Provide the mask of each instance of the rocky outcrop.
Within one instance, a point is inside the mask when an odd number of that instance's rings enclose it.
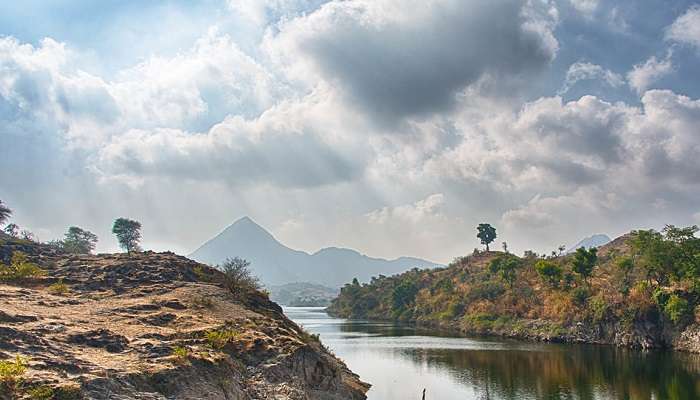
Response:
[[[85,399],[364,399],[368,387],[339,360],[329,353],[319,341],[284,316],[278,306],[261,293],[237,296],[218,286],[220,272],[173,253],[156,253],[88,255],[66,255],[44,246],[6,242],[0,245],[0,258],[6,262],[13,251],[22,250],[46,271],[46,277],[18,282],[0,282],[0,360],[14,360],[18,356],[27,362],[27,368],[16,391],[2,385],[0,399],[5,400],[29,396],[30,391],[40,388],[57,393],[66,388]],[[69,290],[52,290],[48,285],[61,281]]]

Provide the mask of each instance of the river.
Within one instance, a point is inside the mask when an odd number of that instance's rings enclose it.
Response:
[[[502,400],[506,399],[521,400],[535,399],[560,400],[668,400],[700,399],[700,356],[673,352],[644,352],[604,346],[531,343],[497,339],[451,337],[438,332],[390,323],[348,320],[329,317],[321,308],[302,308],[286,307],[286,315],[312,333],[319,334],[323,343],[365,381],[373,385],[368,394],[369,400],[397,400],[420,399],[422,390],[426,388],[426,400]]]

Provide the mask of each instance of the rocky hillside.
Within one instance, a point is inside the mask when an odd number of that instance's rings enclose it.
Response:
[[[257,291],[243,297],[222,288],[220,272],[176,254],[147,252],[135,254],[65,255],[45,246],[5,238],[0,240],[0,260],[7,269],[13,255],[20,251],[28,255],[21,265],[16,258],[14,265],[27,269],[33,262],[44,271],[31,278],[18,278],[5,274],[0,284],[0,400],[20,398],[51,399],[364,399],[368,386],[323,347],[321,343],[283,315],[279,306]]]
[[[457,259],[446,268],[427,270],[413,270],[396,276],[375,278],[369,285],[347,284],[327,310],[333,316],[401,321],[440,327],[465,334],[494,335],[533,340],[611,344],[640,348],[671,348],[700,353],[700,240],[694,236],[695,227],[681,229],[673,228],[663,232],[643,231],[621,237],[597,250],[545,257],[529,252],[523,257],[497,252],[480,252]],[[586,274],[586,262],[591,266],[590,274]]]

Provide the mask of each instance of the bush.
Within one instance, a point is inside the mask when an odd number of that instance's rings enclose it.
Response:
[[[205,338],[211,348],[218,350],[223,348],[231,341],[239,337],[240,335],[239,333],[230,329],[225,330],[210,331],[205,334]]]
[[[498,316],[487,313],[477,313],[475,314],[470,314],[465,316],[463,321],[464,321],[466,327],[477,330],[487,330],[493,328],[495,322],[498,318]]]
[[[494,300],[501,296],[505,291],[505,287],[501,283],[489,281],[484,282],[476,284],[471,289],[467,295],[467,300],[470,302],[480,300]]]
[[[12,392],[16,391],[21,383],[24,375],[26,372],[26,361],[17,355],[14,361],[6,360],[0,361],[0,387],[5,390]]]
[[[535,263],[535,268],[537,272],[543,280],[553,287],[557,287],[562,276],[562,269],[556,264],[550,261],[544,260],[540,260]]]
[[[244,297],[250,293],[259,290],[261,287],[259,280],[252,273],[249,268],[250,262],[244,259],[237,257],[231,259],[227,259],[218,267],[223,273],[223,285],[233,295],[240,298]]]
[[[187,363],[189,359],[190,353],[189,349],[186,348],[181,346],[175,346],[172,350],[172,351],[174,357],[175,363],[179,364],[183,364]]]
[[[81,392],[80,386],[74,385],[66,386],[59,387],[54,390],[54,396],[53,400],[78,400],[83,399]]]
[[[42,385],[28,390],[27,392],[31,400],[54,400],[54,391],[52,387],[46,385]]]
[[[64,283],[62,277],[57,283],[51,284],[48,288],[49,292],[56,295],[64,295],[70,292],[70,289],[68,285]]]
[[[46,273],[37,265],[28,261],[26,254],[17,251],[13,253],[10,265],[0,265],[0,281],[10,281],[38,277],[43,275]]]
[[[598,322],[605,320],[609,309],[609,307],[605,299],[601,296],[596,296],[591,299],[589,303],[589,310],[592,317],[593,321]]]
[[[573,303],[580,307],[584,306],[586,304],[589,297],[589,291],[584,288],[581,287],[574,289],[571,294]]]
[[[664,307],[664,312],[672,322],[677,323],[686,317],[685,316],[689,314],[690,309],[688,301],[674,294],[669,297]]]

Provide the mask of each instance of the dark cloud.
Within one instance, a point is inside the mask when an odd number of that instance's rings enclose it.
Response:
[[[290,39],[303,53],[298,57],[310,57],[326,79],[339,85],[359,107],[385,122],[392,122],[407,116],[417,116],[448,110],[453,107],[460,91],[484,78],[489,78],[493,81],[516,79],[526,80],[544,68],[553,58],[556,51],[556,43],[549,30],[549,17],[541,15],[544,10],[527,9],[524,2],[515,0],[499,1],[481,0],[432,2],[400,5],[392,0],[372,3],[357,1],[331,3],[305,19],[295,21],[282,31],[283,39]],[[378,16],[383,6],[396,14]]]

